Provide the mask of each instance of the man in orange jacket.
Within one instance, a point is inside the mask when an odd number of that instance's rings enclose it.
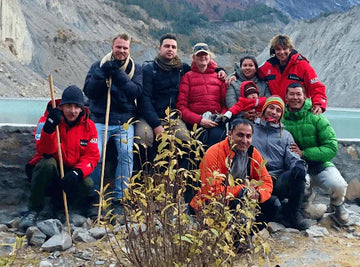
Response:
[[[271,220],[271,213],[277,212],[267,207],[269,203],[272,207],[275,202],[275,207],[278,200],[270,199],[273,188],[273,182],[266,168],[261,155],[257,149],[251,145],[252,142],[253,128],[252,124],[247,119],[235,119],[231,124],[228,137],[224,140],[210,147],[207,151],[200,165],[200,172],[202,185],[200,190],[194,197],[190,203],[190,205],[195,211],[199,211],[210,197],[220,198],[225,195],[232,195],[236,198],[240,198],[246,189],[250,186],[245,183],[239,184],[233,186],[229,185],[228,179],[229,173],[233,176],[234,180],[239,178],[245,180],[245,178],[252,180],[262,181],[259,186],[255,185],[250,198],[256,199],[260,204],[261,209],[265,214],[265,221]],[[215,172],[219,175],[214,176]]]

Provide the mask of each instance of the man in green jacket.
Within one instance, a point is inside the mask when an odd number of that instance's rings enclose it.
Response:
[[[291,146],[291,150],[296,153],[308,163],[308,173],[311,179],[311,186],[318,186],[330,194],[330,208],[334,213],[330,215],[332,219],[340,225],[347,225],[349,217],[348,211],[344,208],[344,203],[347,186],[346,182],[338,170],[331,161],[337,155],[337,140],[336,135],[328,120],[322,115],[316,115],[311,112],[312,104],[310,99],[306,99],[305,90],[299,83],[293,83],[288,86],[285,98],[287,105],[283,121],[285,128],[293,135],[295,142]]]

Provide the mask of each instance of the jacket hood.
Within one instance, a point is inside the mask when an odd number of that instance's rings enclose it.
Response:
[[[285,119],[294,120],[298,120],[302,118],[309,112],[311,112],[312,104],[311,100],[309,98],[307,99],[306,99],[302,108],[298,111],[293,112],[289,111],[288,106],[286,106],[284,117]]]
[[[215,71],[217,67],[217,65],[215,61],[211,60],[208,65],[207,68],[204,73],[211,73],[215,72]],[[194,62],[192,62],[191,65],[191,70],[195,72],[199,72],[200,74],[200,72],[198,68]]]
[[[240,90],[240,95],[241,97],[245,97],[245,93],[244,91],[246,86],[250,85],[256,88],[257,88],[258,93],[259,93],[259,89],[255,82],[251,81],[244,81],[241,83]]]

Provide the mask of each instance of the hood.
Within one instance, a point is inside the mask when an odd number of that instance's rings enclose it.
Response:
[[[255,82],[251,81],[244,81],[241,83],[240,90],[240,95],[241,97],[245,97],[245,92],[244,94],[245,86],[250,85],[255,87],[255,89],[256,87],[259,93],[259,88],[257,86]]]

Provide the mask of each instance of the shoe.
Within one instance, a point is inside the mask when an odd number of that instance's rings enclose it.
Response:
[[[345,209],[344,204],[337,206],[330,204],[335,212],[329,216],[340,226],[345,226],[349,225],[349,214],[347,210]]]
[[[19,229],[26,231],[28,227],[35,226],[37,221],[38,213],[33,211],[29,211],[25,213],[21,219],[19,225]]]
[[[294,214],[288,214],[288,216],[287,217],[285,213],[284,215],[281,222],[279,222],[285,226],[285,227],[289,228],[293,228],[298,230],[301,231],[308,229],[310,226],[306,221],[300,211],[299,211]]]

